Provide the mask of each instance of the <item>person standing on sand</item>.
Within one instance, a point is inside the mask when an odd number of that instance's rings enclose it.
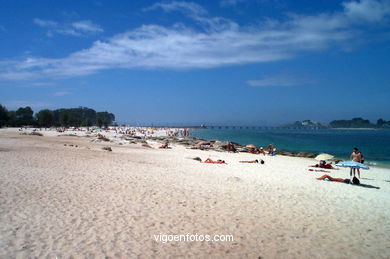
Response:
[[[353,161],[361,163],[362,161],[362,154],[358,149],[356,146],[353,150],[353,151],[350,156],[350,159]],[[353,174],[355,177],[355,173],[357,169],[358,177],[360,180],[360,172],[359,168],[353,168]]]

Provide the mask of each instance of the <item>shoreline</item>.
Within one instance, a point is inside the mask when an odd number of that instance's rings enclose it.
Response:
[[[172,143],[170,149],[159,149],[161,141],[138,138],[128,139],[113,135],[106,141],[96,133],[88,135],[84,133],[74,134],[42,131],[43,136],[24,134],[18,131],[0,130],[0,187],[3,194],[0,198],[1,233],[0,254],[1,258],[26,257],[170,257],[224,257],[279,258],[320,257],[325,258],[388,257],[390,253],[388,249],[390,225],[389,211],[390,205],[390,188],[388,171],[376,168],[369,171],[362,171],[362,187],[315,180],[325,172],[310,172],[308,166],[315,161],[310,158],[280,156],[263,156],[244,153],[232,153],[186,148],[186,144]],[[184,234],[232,234],[234,242],[170,242],[163,244],[155,241],[154,234]],[[192,159],[196,157],[226,160],[226,164],[204,164]],[[329,172],[334,177],[349,178],[349,171],[346,167]],[[240,160],[251,160],[262,158],[266,164],[240,164]],[[106,151],[103,147],[110,147],[112,151]]]
[[[306,157],[313,158],[317,155],[323,153],[323,152],[318,152],[305,150],[291,149],[278,149],[279,152],[280,150],[280,155],[284,155],[296,157]],[[368,162],[369,167],[377,167],[386,169],[390,169],[390,161],[384,160],[375,160],[375,159],[371,161],[373,162]],[[331,152],[324,152],[332,155],[335,157],[329,161],[336,161],[338,160],[343,161],[347,161],[349,160],[349,156],[348,154],[342,155],[337,155]],[[204,140],[208,141],[215,140],[214,138],[208,138]],[[339,128],[341,129],[348,130],[348,128]],[[382,130],[380,129],[372,129],[375,130]],[[243,145],[240,143],[236,143],[241,145]],[[199,139],[203,140],[202,138]],[[365,129],[360,129],[363,130]]]
[[[159,141],[160,143],[164,143],[167,141],[171,141],[172,143],[176,143],[180,145],[189,146],[189,145],[196,146],[196,143],[202,141],[222,143],[232,142],[236,146],[241,149],[245,147],[243,144],[237,142],[229,141],[222,141],[218,139],[206,139],[195,137],[190,134],[185,137],[188,141],[178,141],[180,137],[184,137],[185,136],[173,136],[175,135],[168,136],[168,134],[171,134],[187,132],[188,133],[192,130],[198,130],[202,128],[190,128],[172,127],[174,128],[166,127],[155,128],[145,127],[136,127],[129,126],[125,127],[113,127],[108,131],[104,133],[112,134],[114,130],[126,128],[135,129],[145,131],[152,129],[158,134],[151,136],[141,136],[142,139],[146,140]],[[312,158],[316,157],[320,153],[308,151],[290,150],[283,150],[277,149],[277,154],[280,155],[292,157],[299,157]],[[374,167],[386,169],[390,169],[390,164],[382,163],[379,161],[374,164],[368,163],[369,167]],[[75,131],[71,129],[66,129],[66,132],[73,134],[80,134],[84,132],[87,132],[87,128],[83,127],[79,131]],[[218,148],[205,148],[202,150],[216,150],[219,152],[228,152],[222,149],[220,145]],[[42,129],[38,128],[25,128],[24,131],[30,132],[34,131],[41,132]],[[335,156],[331,161],[335,161],[339,160],[344,161],[349,160],[344,157],[339,157]],[[124,138],[127,137],[140,137],[139,135],[135,136],[130,136],[126,134],[115,134],[119,135]],[[47,130],[43,129],[43,133],[44,132],[50,132],[55,134],[56,131],[52,128]],[[3,128],[3,130],[18,131],[20,128]],[[66,133],[62,133],[58,132],[58,133],[67,135]],[[245,153],[249,151],[247,151],[241,151]]]

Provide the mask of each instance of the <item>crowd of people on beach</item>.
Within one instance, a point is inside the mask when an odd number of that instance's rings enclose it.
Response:
[[[135,136],[143,138],[152,137],[164,136],[173,137],[184,137],[189,136],[190,132],[190,128],[165,128],[141,127],[119,126],[110,126],[105,128],[95,127],[67,127],[45,128],[34,128],[33,131],[50,131],[54,130],[59,133],[74,132],[83,132],[91,134],[94,133],[102,133],[117,134]],[[30,130],[30,128],[22,127],[18,131]]]

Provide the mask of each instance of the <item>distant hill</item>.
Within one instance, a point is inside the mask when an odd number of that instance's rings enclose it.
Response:
[[[354,118],[351,120],[335,120],[330,122],[330,126],[333,128],[376,128],[376,125],[371,123],[369,120],[366,120],[362,118]]]
[[[371,123],[369,120],[366,120],[362,118],[354,118],[351,120],[335,120],[329,123],[332,128],[367,128],[386,129],[390,129],[390,121],[386,121],[382,119],[377,120],[376,124]]]
[[[305,120],[301,121],[297,121],[291,124],[282,125],[281,127],[283,128],[302,129],[324,129],[329,128],[329,126],[315,121],[309,120]]]
[[[310,120],[297,121],[291,124],[282,125],[281,128],[302,129],[318,129],[339,128],[362,128],[385,129],[390,129],[390,120],[388,121],[381,119],[377,120],[376,124],[371,123],[370,121],[362,118],[354,118],[350,120],[332,120],[329,124],[325,124]]]

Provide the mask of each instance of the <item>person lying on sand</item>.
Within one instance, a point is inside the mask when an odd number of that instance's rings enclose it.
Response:
[[[315,172],[320,172],[331,173],[331,171],[329,171],[321,169],[308,169],[308,171]]]
[[[254,149],[252,149],[250,153],[253,154],[260,154],[260,151],[256,148]]]
[[[241,163],[258,163],[260,162],[256,159],[257,160],[247,161],[238,161]]]
[[[351,183],[350,179],[339,178],[335,178],[330,176],[326,174],[324,174],[324,175],[318,178],[315,179],[320,180],[325,180],[337,182],[356,184],[356,185],[360,184],[360,182],[355,176],[352,180],[352,182]]]
[[[218,160],[215,161],[209,158],[206,159],[206,160],[202,162],[201,160],[201,163],[205,163],[220,164],[225,164],[227,163],[223,160],[218,159]]]
[[[161,149],[165,149],[169,148],[169,144],[167,143],[159,147]]]
[[[260,162],[256,159],[257,160],[247,161],[238,161],[241,163],[258,163]],[[262,160],[259,161],[261,162],[259,163],[264,164],[264,161]]]
[[[322,160],[317,164],[316,165],[312,165],[309,167],[315,167],[327,169],[336,169],[330,164],[332,163],[326,163],[326,161]]]

